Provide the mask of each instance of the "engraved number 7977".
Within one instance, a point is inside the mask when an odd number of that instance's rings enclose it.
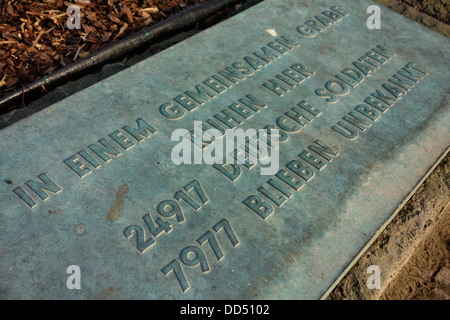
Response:
[[[210,272],[210,267],[203,250],[196,246],[188,246],[180,251],[179,258],[184,265],[189,267],[193,267],[200,265],[203,273]],[[174,259],[161,269],[162,273],[166,276],[172,271],[177,279],[182,291],[186,292],[190,286],[183,269],[182,265],[178,259]],[[218,261],[220,261],[224,256],[222,249],[221,249],[214,233],[208,231],[196,240],[202,246],[205,242],[209,243]],[[223,228],[234,248],[240,243],[228,220],[224,219],[211,228],[216,232],[217,232]]]

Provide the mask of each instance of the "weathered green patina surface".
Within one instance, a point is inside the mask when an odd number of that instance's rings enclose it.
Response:
[[[449,147],[449,39],[385,9],[381,13],[381,30],[371,30],[366,27],[368,1],[265,1],[252,8],[1,131],[0,178],[0,298],[86,299],[93,298],[194,299],[244,299],[263,298],[286,299],[317,299],[323,296],[366,245],[398,210]],[[260,165],[175,165],[171,159],[173,130],[184,128],[192,131],[194,121],[202,121],[207,128],[280,129],[279,173],[269,176],[261,175]],[[67,289],[67,267],[77,265],[81,272],[81,289]]]

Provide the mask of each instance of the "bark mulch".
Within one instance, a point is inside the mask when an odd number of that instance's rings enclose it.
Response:
[[[83,58],[145,27],[159,22],[176,13],[185,9],[190,6],[204,2],[207,0],[97,0],[74,0],[70,1],[56,0],[33,1],[29,0],[0,0],[0,98],[20,88],[25,84],[30,83],[78,59]],[[69,29],[67,22],[74,12],[67,9],[73,5],[77,5],[80,9],[80,29],[73,28]]]

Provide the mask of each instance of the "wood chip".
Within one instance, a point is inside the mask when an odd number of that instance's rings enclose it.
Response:
[[[198,4],[206,0],[144,0],[140,1],[130,0],[105,0],[101,1],[83,0],[46,0],[42,1],[28,0],[0,0],[0,46],[0,98],[15,90],[20,89],[23,84],[29,83],[78,59],[86,57],[95,52],[104,48],[112,42],[123,38],[145,27],[158,22],[168,16],[183,10],[187,6]],[[81,29],[70,29],[66,26],[69,15],[67,8],[73,5],[78,5],[81,11]]]
[[[128,27],[128,25],[126,22],[119,31],[119,33],[113,38],[115,39],[119,38],[125,31]]]
[[[6,76],[6,75],[5,73],[2,80],[0,80],[0,87],[4,86],[5,84],[6,86],[6,80],[5,82]]]

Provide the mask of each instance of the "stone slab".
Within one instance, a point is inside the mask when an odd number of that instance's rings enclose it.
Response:
[[[381,30],[371,30],[366,27],[368,1],[265,1],[248,10],[33,115],[1,131],[0,184],[0,297],[6,299],[320,299],[408,199],[438,161],[447,153],[450,142],[448,97],[449,89],[448,65],[450,44],[448,39],[391,11],[381,9]],[[194,120],[222,124],[216,116],[229,114],[239,121],[235,127],[260,129],[272,124],[281,130],[280,163],[281,175],[261,176],[259,164],[249,170],[240,164],[240,175],[234,181],[210,165],[173,165],[171,152],[176,143],[169,140],[173,131],[180,128],[192,129]],[[80,266],[82,289],[67,289],[68,266]],[[305,171],[294,173],[295,167],[285,167],[294,160],[305,166]],[[109,144],[114,155],[97,153],[102,143]],[[204,88],[211,94],[202,97],[186,94]],[[169,213],[169,203],[181,207],[182,213]],[[293,188],[281,178],[282,173],[296,182]],[[136,234],[142,232],[146,241],[137,245]],[[224,77],[224,71],[234,71],[234,77]],[[158,221],[169,232],[158,230]],[[320,152],[320,146],[328,148],[326,153]],[[314,174],[302,181],[306,172]],[[301,114],[296,123],[291,117]],[[358,79],[353,81],[343,71]]]

